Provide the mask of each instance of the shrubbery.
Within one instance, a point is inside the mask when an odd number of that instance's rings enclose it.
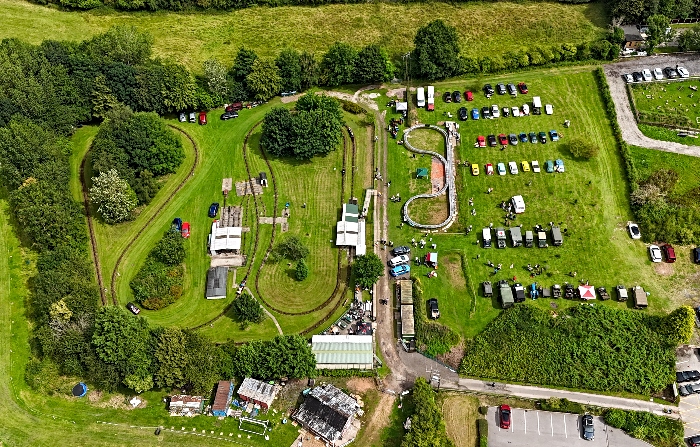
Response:
[[[448,438],[446,434],[445,424],[442,413],[435,400],[435,392],[430,385],[423,377],[419,377],[415,382],[413,389],[412,396],[415,409],[411,417],[411,428],[406,432],[401,447],[422,447],[428,445],[432,447],[452,447],[454,444]]]
[[[476,422],[477,422],[477,427],[479,439],[479,447],[487,447],[488,443],[488,421],[482,418],[478,418]]]
[[[144,264],[130,283],[136,301],[148,309],[155,310],[161,309],[174,302],[181,297],[183,290],[183,278],[184,270],[182,265],[185,255],[184,242],[179,232],[167,231],[159,242],[149,254]]]
[[[604,417],[606,424],[616,428],[620,428],[633,437],[649,442],[658,447],[676,447],[684,444],[684,430],[683,423],[679,420],[653,414],[649,412],[632,411],[616,409],[610,409],[605,412]]]

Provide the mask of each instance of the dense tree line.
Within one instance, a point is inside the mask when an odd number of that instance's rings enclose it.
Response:
[[[655,15],[662,15],[671,19],[682,19],[696,17],[700,16],[700,1],[696,0],[657,0],[653,1],[631,0],[614,0],[608,4],[612,16],[624,23],[637,24],[649,24],[649,18]]]
[[[411,427],[404,436],[401,447],[451,447],[455,444],[447,438],[445,423],[441,410],[436,401],[436,394],[429,383],[422,377],[418,377],[412,390],[412,399],[414,407],[414,411],[411,417]]]

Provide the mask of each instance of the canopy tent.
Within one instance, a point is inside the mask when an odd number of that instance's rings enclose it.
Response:
[[[87,386],[84,383],[80,382],[73,387],[72,391],[72,395],[76,397],[81,397],[85,396],[88,390]]]
[[[588,300],[594,299],[596,298],[594,286],[586,285],[582,285],[578,287],[578,288],[581,298],[581,299]]]
[[[426,254],[425,260],[427,264],[436,268],[437,268],[438,262],[438,254],[435,252],[430,252]]]
[[[426,168],[417,168],[416,173],[416,177],[417,179],[424,178],[428,178],[428,169]]]

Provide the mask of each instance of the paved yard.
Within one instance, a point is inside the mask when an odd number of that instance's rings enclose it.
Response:
[[[698,434],[700,433],[700,394],[693,394],[686,397],[681,397],[678,408],[684,425],[686,437]],[[681,346],[676,352],[677,356],[676,369],[678,371],[700,370],[700,357],[695,346]],[[692,382],[688,382],[679,385],[685,385]]]
[[[581,416],[576,414],[547,412],[534,410],[512,409],[512,421],[510,430],[504,430],[500,428],[497,407],[490,407],[487,416],[489,427],[488,443],[489,447],[604,447],[650,447],[647,443],[630,437],[620,430],[609,427],[599,417],[595,417],[595,441],[587,441],[582,438],[580,424]]]

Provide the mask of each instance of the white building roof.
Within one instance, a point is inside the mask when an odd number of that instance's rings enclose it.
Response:
[[[212,224],[210,249],[213,253],[225,250],[240,250],[242,241],[242,227],[219,227],[219,222],[215,220]]]
[[[312,338],[312,351],[316,358],[317,368],[322,369],[345,369],[356,368],[371,369],[373,365],[373,339],[372,335],[314,335]]]

